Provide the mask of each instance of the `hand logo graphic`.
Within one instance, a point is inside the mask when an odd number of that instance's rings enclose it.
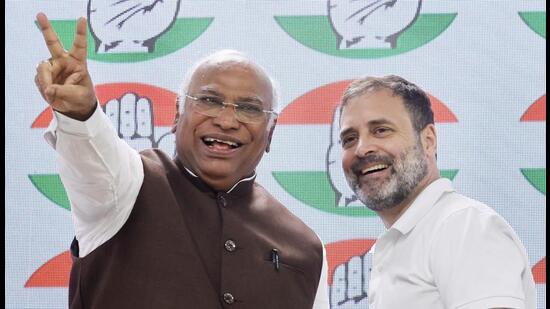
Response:
[[[331,128],[331,141],[327,150],[326,163],[329,180],[336,194],[336,199],[335,204],[339,207],[343,207],[347,206],[352,202],[358,199],[354,192],[349,186],[346,179],[341,165],[342,159],[342,148],[340,144],[339,129],[340,110],[336,106],[333,116]]]
[[[154,118],[152,104],[148,98],[139,96],[133,93],[126,93],[119,99],[112,99],[104,106],[105,112],[110,119],[118,133],[119,137],[126,141],[132,147],[138,151],[149,148],[160,148],[168,154],[175,155],[175,136],[169,132],[164,133],[157,141],[155,135]]]
[[[353,256],[349,261],[338,266],[335,269],[333,277],[333,283],[330,289],[330,297],[331,309],[363,309],[368,308],[368,296],[367,296],[369,284],[370,274],[372,266],[372,256],[369,252],[361,256]]]
[[[177,16],[181,0],[177,0],[161,1],[163,0],[145,1],[129,0],[123,1],[101,0],[89,0],[88,5],[88,19],[92,35],[95,41],[95,49],[97,53],[110,53],[153,52],[155,47],[156,40],[172,26]]]
[[[395,48],[398,36],[414,23],[419,14],[422,0],[328,0],[328,13],[334,30],[338,36],[338,40],[337,44],[339,49],[352,49]]]

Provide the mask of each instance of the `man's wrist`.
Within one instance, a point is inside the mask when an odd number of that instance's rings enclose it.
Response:
[[[64,112],[54,109],[54,111],[70,118],[73,119],[80,121],[85,121],[89,119],[94,113],[97,108],[98,104],[98,102],[96,99],[95,103],[92,108],[88,112],[84,113],[68,112]]]

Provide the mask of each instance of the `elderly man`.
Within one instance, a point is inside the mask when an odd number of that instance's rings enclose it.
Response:
[[[86,19],[80,18],[77,24],[77,32],[71,51],[64,51],[46,16],[38,13],[37,19],[52,57],[38,65],[35,80],[39,91],[55,111],[55,117],[45,136],[59,155],[59,171],[71,202],[76,234],[71,249],[73,260],[69,291],[70,308],[255,308],[327,308],[326,269],[323,245],[315,233],[291,213],[255,181],[255,169],[264,152],[268,152],[276,120],[273,104],[276,99],[271,81],[262,68],[237,51],[222,51],[205,58],[193,68],[178,100],[179,106],[172,130],[176,137],[176,158],[171,158],[156,148],[138,153],[121,140],[97,103],[86,63]]]
[[[363,203],[378,214],[387,229],[379,238],[371,250],[372,262],[368,292],[369,308],[535,308],[535,286],[525,250],[518,237],[506,221],[488,206],[457,193],[449,180],[440,178],[436,163],[437,141],[433,114],[428,97],[419,87],[397,76],[388,76],[381,78],[368,77],[354,81],[344,93],[341,104],[340,141],[343,148],[342,164],[349,184]]]

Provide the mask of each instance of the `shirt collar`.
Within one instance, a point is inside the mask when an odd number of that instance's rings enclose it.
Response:
[[[404,235],[411,231],[416,225],[432,208],[444,193],[449,192],[453,192],[452,182],[446,178],[439,178],[427,186],[416,198],[411,205],[393,225],[390,229],[395,229]]]

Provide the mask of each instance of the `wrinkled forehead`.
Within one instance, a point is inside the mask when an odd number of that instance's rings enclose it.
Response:
[[[222,58],[214,58],[200,65],[192,76],[189,86],[189,91],[213,91],[225,97],[231,97],[231,99],[236,99],[259,98],[265,107],[271,107],[273,99],[273,90],[271,82],[266,73],[257,65],[245,58],[240,57]]]

